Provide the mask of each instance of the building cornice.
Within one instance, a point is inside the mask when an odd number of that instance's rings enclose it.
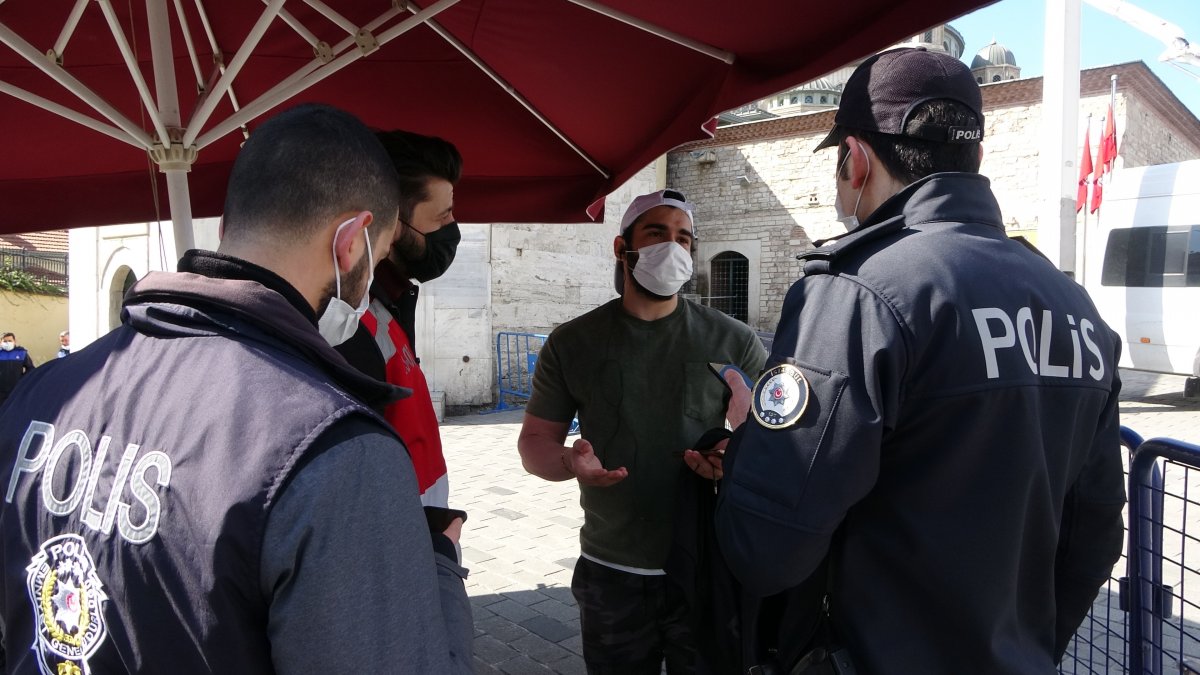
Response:
[[[1117,92],[1135,97],[1153,110],[1176,135],[1183,138],[1200,139],[1200,121],[1142,61],[1086,69],[1080,72],[1080,98],[1088,98],[1107,94],[1111,88],[1111,75],[1117,75]],[[714,137],[682,145],[675,151],[683,151],[739,145],[756,142],[827,133],[832,126],[836,109],[767,120],[719,127]],[[1041,105],[1043,80],[1040,76],[981,85],[984,112],[1024,105]]]

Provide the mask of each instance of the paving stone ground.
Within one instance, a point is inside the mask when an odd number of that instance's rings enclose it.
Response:
[[[517,675],[556,673],[567,675],[584,673],[577,607],[568,588],[578,551],[578,530],[583,520],[575,482],[549,483],[524,472],[515,446],[523,411],[448,417],[441,428],[449,470],[452,506],[466,509],[471,514],[462,535],[463,558],[471,573],[466,586],[474,609],[476,673]],[[1183,399],[1183,378],[1123,371],[1122,422],[1147,438],[1165,436],[1200,444],[1200,401]],[[1190,527],[1200,535],[1200,521]],[[1200,519],[1200,513],[1188,517]]]

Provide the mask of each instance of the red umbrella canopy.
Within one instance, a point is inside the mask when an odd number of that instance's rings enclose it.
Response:
[[[165,157],[174,177],[186,175],[193,216],[220,215],[229,170],[245,133],[274,111],[302,102],[319,101],[349,110],[377,129],[401,128],[444,137],[459,146],[466,172],[456,192],[456,216],[467,222],[580,222],[587,208],[661,154],[699,136],[717,113],[809,80],[914,33],[991,2],[987,0],[742,0],[735,4],[706,0],[424,0],[417,3],[365,0],[215,2],[211,0],[77,1],[7,0],[0,9],[0,233],[168,219],[168,179],[154,161]]]

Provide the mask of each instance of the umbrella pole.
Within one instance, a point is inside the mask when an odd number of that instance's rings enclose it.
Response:
[[[183,253],[195,247],[187,174],[187,170],[170,169],[163,171],[166,175],[171,216],[173,223],[175,260],[181,258]]]

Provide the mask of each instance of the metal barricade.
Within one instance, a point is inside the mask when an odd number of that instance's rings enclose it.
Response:
[[[1102,586],[1092,607],[1069,644],[1059,669],[1063,675],[1092,675],[1125,673],[1128,660],[1128,639],[1126,619],[1128,609],[1125,605],[1123,591],[1128,575],[1128,556],[1123,552],[1121,558],[1115,565],[1108,581]],[[1126,427],[1120,427],[1120,442],[1127,451],[1131,462],[1133,454],[1142,443],[1142,438],[1134,431]]]
[[[1200,586],[1200,537],[1188,531],[1188,518],[1194,519],[1200,511],[1200,503],[1188,493],[1194,481],[1200,490],[1200,446],[1169,439],[1156,438],[1141,444],[1134,454],[1129,477],[1130,503],[1129,537],[1130,557],[1129,578],[1130,637],[1129,672],[1137,674],[1187,673],[1200,672],[1200,599],[1185,592],[1189,586]]]
[[[524,408],[523,400],[528,400],[532,393],[532,379],[538,355],[547,336],[542,334],[506,332],[498,332],[496,339],[496,372],[497,400],[495,408],[483,412],[496,412]]]

